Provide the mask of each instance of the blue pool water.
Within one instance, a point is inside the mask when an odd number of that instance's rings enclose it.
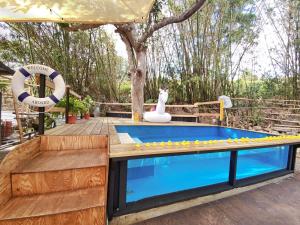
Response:
[[[232,138],[232,139],[237,138],[245,137],[254,138],[265,137],[267,134],[243,130],[228,128],[213,126],[116,126],[117,133],[127,133],[135,140],[139,142],[158,142],[171,140],[172,141],[180,141],[187,140],[185,141],[202,140],[218,140]]]
[[[205,186],[229,181],[230,150],[227,152],[223,152],[166,156],[128,160],[127,170],[127,187],[126,202],[132,202],[151,197]],[[192,140],[207,140],[248,137],[250,138],[263,137],[267,135],[260,133],[235,129],[219,127],[167,126],[116,126],[118,133],[126,133],[140,142],[155,142],[173,140],[171,141]],[[289,146],[280,146],[276,147],[244,150],[238,151],[236,179],[242,179],[287,168]]]

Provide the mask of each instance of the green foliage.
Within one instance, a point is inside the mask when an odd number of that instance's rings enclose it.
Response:
[[[152,103],[156,103],[158,101],[154,99],[148,99],[144,102],[149,104]]]
[[[252,116],[250,117],[250,121],[254,127],[255,126],[260,125],[263,121],[262,114],[255,108],[253,108],[252,111]]]
[[[55,127],[56,123],[53,117],[49,116],[50,115],[46,115],[45,118],[45,127],[46,129],[50,129]]]
[[[69,108],[70,114],[77,115],[80,113],[84,113],[88,111],[87,105],[86,102],[80,100],[72,96],[70,96],[69,101]],[[65,108],[66,106],[66,99],[64,96],[63,100],[62,98],[58,104],[56,104],[57,107],[61,107]]]
[[[119,101],[122,102],[130,102],[131,100],[131,85],[129,81],[125,81],[127,82],[122,82],[119,87]]]
[[[115,101],[118,97],[118,85],[121,81],[119,75],[124,74],[126,61],[117,55],[115,50],[115,46],[112,38],[101,28],[91,30],[75,32],[68,32],[63,29],[68,24],[42,23],[18,23],[14,24],[2,25],[0,37],[0,61],[9,62],[13,62],[22,65],[33,63],[44,64],[49,66],[60,72],[64,78],[67,84],[71,86],[74,91],[83,96],[90,95],[97,101],[103,100],[108,101]]]
[[[82,113],[89,113],[89,111],[94,104],[94,102],[91,97],[91,95],[90,97],[89,95],[85,97],[82,101],[84,107],[82,109]]]
[[[158,88],[168,83],[170,103],[191,103],[199,101],[215,100],[219,96],[225,94],[233,96],[237,94],[235,82],[239,72],[240,63],[243,59],[243,56],[255,45],[255,41],[258,35],[257,18],[253,8],[255,8],[255,2],[251,0],[211,0],[206,3],[202,10],[196,13],[187,21],[169,26],[158,32],[151,38],[148,48],[148,69],[149,73],[146,80],[145,95],[145,99],[156,99]],[[172,15],[177,15],[192,5],[194,1],[189,0],[185,1],[168,1],[168,5],[163,10]],[[248,90],[248,84],[246,88],[242,88],[245,94],[256,92],[256,86],[251,85],[252,90]],[[242,49],[246,53],[241,53],[237,49]],[[233,58],[239,59],[237,62]]]
[[[219,95],[229,95],[233,97],[266,98],[280,97],[285,98],[299,98],[300,69],[299,38],[299,1],[291,1],[275,0],[281,4],[264,9],[272,23],[276,25],[275,17],[282,16],[282,23],[288,31],[283,36],[285,41],[287,35],[289,45],[278,50],[280,58],[273,61],[282,68],[282,73],[274,71],[259,78],[253,71],[242,68],[241,64],[245,63],[245,55],[255,47],[260,30],[258,7],[257,0],[208,0],[204,8],[182,23],[172,24],[154,33],[147,43],[147,74],[144,92],[144,96],[147,103],[157,102],[159,87],[169,88],[169,103],[193,103],[199,101],[215,100]],[[102,27],[86,31],[68,32],[64,29],[70,24],[30,23],[18,23],[16,24],[0,25],[0,60],[20,64],[38,63],[48,65],[60,72],[68,84],[78,93],[83,96],[91,96],[81,101],[71,98],[71,110],[74,114],[88,112],[93,103],[91,99],[102,102],[110,102],[114,101],[131,102],[131,85],[126,60],[117,55],[114,40]],[[149,17],[148,24],[140,24],[137,34],[141,34],[143,30],[152,25],[166,16],[177,15],[194,4],[195,0],[156,0]],[[58,105],[65,106],[65,98]],[[253,123],[259,119],[254,116]],[[282,14],[278,14],[280,8]]]

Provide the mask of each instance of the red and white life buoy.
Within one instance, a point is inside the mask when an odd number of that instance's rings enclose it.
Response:
[[[65,83],[62,77],[58,72],[51,68],[47,66],[37,64],[28,65],[23,67],[16,71],[13,76],[12,83],[12,89],[14,94],[18,99],[21,102],[28,104],[32,106],[41,107],[51,106],[56,104],[64,96],[65,92]],[[30,95],[24,88],[24,81],[34,74],[42,74],[48,76],[54,83],[55,89],[52,95],[44,98],[38,98]]]

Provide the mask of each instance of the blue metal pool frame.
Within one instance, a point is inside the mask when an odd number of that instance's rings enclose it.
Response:
[[[289,146],[289,152],[288,161],[286,169],[246,178],[238,180],[236,178],[238,151],[250,149],[256,149],[253,147],[241,147],[237,150],[232,150],[208,151],[194,152],[170,154],[160,154],[148,156],[139,156],[116,158],[111,158],[110,161],[109,175],[108,198],[107,208],[108,218],[112,220],[112,217],[140,211],[177,202],[207,195],[214,194],[235,188],[249,185],[261,182],[266,180],[293,173],[295,169],[295,163],[297,151],[297,148],[300,148],[300,142]],[[127,173],[128,168],[127,167],[128,160],[137,159],[149,158],[161,156],[176,155],[185,155],[198,153],[201,154],[215,152],[223,152],[226,151],[230,151],[229,181],[212,185],[181,191],[165,194],[127,203],[126,201]],[[263,147],[274,147],[286,145],[285,143],[281,145],[269,145]]]

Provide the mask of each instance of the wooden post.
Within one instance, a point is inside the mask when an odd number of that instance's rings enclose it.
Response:
[[[65,123],[68,124],[69,120],[69,104],[70,90],[70,86],[66,86],[66,101],[65,116]]]
[[[19,131],[20,143],[23,143],[24,141],[23,132],[23,128],[21,122],[19,111],[19,109],[17,104],[17,100],[14,94],[13,95],[13,102],[16,115],[16,119]]]
[[[224,117],[224,100],[221,99],[220,102],[220,121],[223,121]]]
[[[39,135],[43,135],[45,131],[45,107],[39,107]],[[43,98],[45,97],[46,81],[46,76],[42,74],[40,74],[40,81],[39,94],[39,98]]]

